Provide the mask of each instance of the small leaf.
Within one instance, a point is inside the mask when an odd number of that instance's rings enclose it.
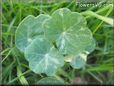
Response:
[[[80,53],[80,54],[74,57],[70,63],[70,65],[74,68],[78,69],[84,67],[86,63],[87,58],[87,54],[83,53]]]
[[[86,48],[84,52],[79,54],[79,55],[74,56],[76,57],[71,56],[71,57],[64,59],[67,61],[65,62],[70,62],[71,66],[74,68],[78,69],[85,66],[87,58],[87,55],[91,53],[95,48],[96,44],[94,39],[92,39],[91,42],[92,43],[88,46]],[[68,59],[70,60],[67,60]]]
[[[50,17],[48,15],[44,15],[42,14],[37,17],[33,17],[35,16],[30,15],[23,19],[23,20],[19,25],[17,29],[15,34],[16,38],[15,40],[17,48],[21,50],[20,51],[24,52],[25,48],[31,43],[33,39],[37,37],[38,35],[43,33],[43,30],[42,23],[48,18]]]
[[[45,78],[44,78],[38,81],[38,84],[43,85],[51,85],[54,84],[52,85],[58,84],[59,85],[60,84],[64,84],[64,81],[56,78],[54,77],[47,77]]]
[[[41,74],[39,73],[44,73],[48,75],[49,76],[53,76],[55,73],[58,67],[62,67],[64,64],[64,60],[63,56],[59,53],[57,49],[55,49],[46,39],[39,37],[41,38],[37,38],[26,48],[25,52],[25,56],[28,61],[29,61],[29,65],[32,70],[36,73]]]
[[[64,54],[71,54],[76,55],[84,51],[86,47],[90,45],[91,44],[91,40],[93,39],[91,31],[86,27],[86,21],[84,17],[79,13],[75,12],[71,12],[69,9],[65,8],[62,8],[56,11],[52,14],[52,17],[51,17],[44,22],[45,31],[44,31],[46,36],[50,41],[55,42],[56,42],[58,49],[59,47],[60,52],[62,52]]]

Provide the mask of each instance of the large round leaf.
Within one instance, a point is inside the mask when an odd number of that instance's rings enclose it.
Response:
[[[40,80],[39,80],[37,84],[42,85],[56,85],[54,84],[59,85],[64,84],[64,81],[60,79],[53,77],[47,77],[45,78],[44,78]]]
[[[37,17],[33,17],[35,16],[30,15],[23,19],[23,20],[19,25],[16,31],[16,35],[15,33],[16,37],[16,39],[15,40],[17,48],[21,50],[20,51],[24,52],[25,48],[31,43],[31,41],[39,35],[43,33],[43,29],[45,28],[42,27],[42,23],[48,18],[50,17],[48,15],[44,15],[42,14]]]
[[[58,50],[57,50],[45,39],[40,37],[40,38],[33,39],[35,40],[26,48],[25,52],[25,56],[28,61],[29,61],[29,65],[30,67],[34,72],[39,74],[40,73],[44,73],[48,75],[49,76],[51,76],[55,74],[56,70],[58,67],[62,67],[64,64],[64,59],[62,55],[62,54],[59,53]]]
[[[45,30],[45,34],[48,39],[53,42],[56,42],[57,46],[62,53],[65,54],[71,54],[75,55],[79,54],[79,53],[84,51],[86,47],[90,45],[92,41],[91,40],[93,39],[91,31],[86,27],[86,21],[84,17],[80,14],[76,12],[72,12],[68,9],[66,8],[62,8],[58,10],[53,13],[51,18],[47,19],[44,24]]]

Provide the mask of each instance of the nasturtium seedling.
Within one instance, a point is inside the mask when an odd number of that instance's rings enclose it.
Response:
[[[15,40],[17,48],[24,53],[26,59],[29,63],[29,65],[30,69],[39,74],[44,73],[48,75],[49,76],[54,76],[56,73],[57,69],[63,66],[64,64],[64,62],[69,62],[69,63],[73,68],[78,69],[84,67],[84,66],[86,63],[87,57],[95,48],[95,41],[93,37],[92,33],[87,26],[87,24],[86,20],[80,13],[76,12],[71,12],[69,9],[65,8],[60,8],[50,15],[40,14],[39,16],[35,17],[30,15],[25,18],[19,25],[16,32],[16,40]]]

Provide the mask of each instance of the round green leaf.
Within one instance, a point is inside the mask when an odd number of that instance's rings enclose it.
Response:
[[[58,84],[56,85],[63,84],[64,84],[64,81],[56,78],[54,77],[47,77],[45,78],[44,78],[38,81],[38,84],[41,85],[53,85]]]
[[[45,28],[42,27],[42,23],[48,18],[50,17],[47,15],[42,14],[40,15],[36,17],[35,17],[31,15],[30,15],[23,19],[23,20],[19,25],[16,31],[15,36],[16,37],[15,40],[16,45],[19,50],[20,48],[20,51],[24,52],[25,48],[31,43],[33,39],[37,37],[39,35],[43,33],[43,29]]]
[[[64,64],[64,59],[62,55],[62,54],[59,53],[57,49],[56,49],[45,39],[40,37],[40,38],[33,39],[35,40],[26,48],[25,52],[25,56],[26,58],[29,62],[29,67],[36,73],[41,74],[39,73],[44,73],[48,75],[49,76],[53,76],[55,73],[58,67],[62,67]]]
[[[45,27],[45,31],[44,31],[46,36],[50,41],[55,42],[56,42],[57,46],[62,53],[65,54],[71,54],[76,55],[85,50],[85,48],[91,44],[91,40],[93,39],[91,31],[86,27],[86,21],[84,17],[79,13],[75,12],[71,12],[69,9],[65,8],[62,8],[56,11],[52,14],[52,17],[51,17],[45,21],[43,26]]]
[[[87,58],[87,54],[85,53],[80,53],[80,54],[74,57],[73,58],[70,63],[70,65],[74,68],[78,69],[84,67],[86,63]]]

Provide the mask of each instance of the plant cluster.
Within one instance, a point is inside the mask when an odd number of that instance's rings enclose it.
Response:
[[[26,59],[29,63],[29,66],[31,70],[38,74],[43,73],[47,74],[49,76],[54,76],[58,68],[61,68],[64,64],[65,62],[69,62],[70,65],[74,68],[78,69],[84,67],[85,63],[86,65],[87,55],[89,54],[94,50],[95,46],[95,41],[93,37],[92,33],[88,27],[87,28],[87,24],[86,20],[80,13],[76,12],[71,12],[69,9],[65,8],[61,8],[53,12],[51,16],[44,14],[40,14],[39,16],[35,17],[31,15],[27,16],[19,25],[16,32],[16,36],[15,40],[17,48],[22,52],[24,53]]]

